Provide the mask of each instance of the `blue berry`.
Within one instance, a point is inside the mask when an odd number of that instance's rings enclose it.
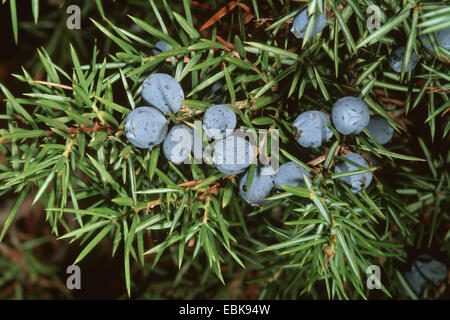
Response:
[[[350,96],[339,99],[333,106],[332,109],[332,121],[335,128],[341,133],[345,135],[356,134],[362,131],[368,124],[370,119],[370,115],[368,107],[364,101],[359,98]]]
[[[130,113],[127,116],[124,128],[127,139],[134,145],[140,148],[150,149],[159,144],[163,141],[167,133],[168,128],[167,121],[163,114],[155,108],[149,107],[138,107]]]
[[[373,176],[371,172],[366,172],[368,173],[350,175],[350,176],[341,177],[340,179],[351,186],[351,192],[356,193],[367,188],[370,184]],[[335,173],[349,172],[363,169],[345,161],[340,163],[335,166]],[[355,163],[364,168],[370,168],[367,162],[361,155],[354,153],[349,153],[343,157]]]
[[[207,110],[204,115],[203,122],[203,128],[208,138],[215,139],[219,139],[231,134],[234,129],[235,129],[237,122],[236,116],[232,109],[224,105],[214,105]]]
[[[215,93],[221,89],[223,85],[223,83],[219,81],[215,82],[211,87],[210,90],[210,94],[214,94]]]
[[[294,34],[295,37],[300,39],[304,38],[308,23],[310,18],[307,11],[307,8],[305,8],[297,15],[293,22],[293,25],[290,31]],[[314,36],[322,31],[326,25],[326,13],[323,14],[317,13],[315,19],[312,30],[310,36]]]
[[[327,126],[326,122],[330,124],[330,117],[326,114],[322,112],[318,111],[306,111],[299,115],[295,120],[293,126],[293,134],[296,140],[301,146],[315,148],[321,146],[325,142],[331,138],[333,134],[331,130]]]
[[[438,45],[442,47],[447,50],[450,50],[450,27],[445,29],[444,29],[437,32],[437,39]]]
[[[417,258],[413,263],[410,271],[405,273],[405,277],[416,294],[420,294],[422,290],[422,286],[427,282],[430,282],[436,286],[440,285],[446,278],[447,272],[447,267],[441,262],[434,259],[430,256],[426,254],[420,254]]]
[[[420,35],[420,37],[419,37],[422,43],[428,50],[433,51],[433,48],[430,41],[430,35],[428,34],[422,34],[424,35]],[[435,32],[434,34],[437,41],[437,33]],[[423,29],[419,28],[419,32],[421,32],[421,30]]]
[[[220,90],[223,86],[224,84],[221,80],[214,82],[209,88],[209,93],[207,94],[211,95],[215,93]],[[207,80],[207,76],[206,74],[202,76],[199,81],[201,83]]]
[[[437,42],[437,45],[442,47],[447,50],[450,50],[450,28],[445,29],[441,30],[435,32],[434,34]],[[433,49],[430,42],[428,33],[420,36],[420,38],[424,46],[431,51],[433,51]]]
[[[161,40],[155,44],[155,49],[152,50],[153,54],[153,55],[157,55],[163,52],[168,51],[170,50],[169,45],[165,42]]]
[[[405,47],[400,47],[396,49],[395,49],[389,58],[389,63],[391,67],[394,71],[399,73],[401,72],[404,55],[405,51]],[[412,70],[417,64],[419,60],[419,59],[415,52],[413,50],[412,52],[409,61],[405,69],[405,72],[408,72]]]
[[[141,93],[144,100],[150,105],[160,110],[166,116],[170,110],[174,113],[179,111],[182,105],[182,101],[184,100],[184,92],[177,80],[169,75],[161,73],[156,73],[149,76],[144,82],[142,86],[142,91]]]
[[[213,149],[213,161],[217,169],[223,173],[229,175],[242,173],[250,164],[254,162],[255,152],[254,154],[253,148],[249,142],[245,139],[236,135],[230,135],[223,139],[214,142],[212,147]]]
[[[223,95],[221,94],[216,94],[216,92],[218,92],[222,88],[224,84],[222,82],[218,81],[211,86],[209,93],[209,95],[214,95],[214,100],[216,103],[220,103],[222,101],[223,97]]]
[[[270,175],[264,175],[260,170],[263,168],[256,167],[253,179],[250,188],[246,185],[248,177],[249,171],[247,171],[240,181],[240,196],[248,203],[253,206],[258,207],[262,206],[270,202],[264,199],[270,196],[273,188],[273,177]]]
[[[209,90],[207,95],[208,97],[214,95],[214,99],[213,99],[215,103],[220,104],[222,101],[224,96],[220,93],[216,93],[221,90],[224,84],[220,81],[215,81],[209,88]],[[207,76],[205,73],[200,79],[200,83],[205,81],[207,80]]]
[[[286,185],[296,187],[304,187],[303,175],[309,176],[308,172],[304,168],[300,166],[296,163],[291,161],[280,166],[277,172],[274,177],[274,182],[275,188],[280,189],[278,190],[283,190],[282,185]]]
[[[163,143],[163,152],[166,158],[167,159],[175,164],[179,164],[183,162],[188,158],[192,148],[193,144],[193,137],[192,130],[188,126],[184,124],[180,124],[172,127]]]
[[[388,142],[392,139],[394,133],[394,129],[392,127],[382,116],[376,115],[370,119],[369,123],[366,128],[374,137],[377,142],[382,145],[387,143]]]
[[[445,29],[444,29],[437,32],[437,41],[439,45],[440,46],[447,50],[450,50],[450,27]]]

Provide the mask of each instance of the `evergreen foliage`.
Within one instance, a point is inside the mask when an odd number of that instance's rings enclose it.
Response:
[[[256,286],[259,299],[296,299],[300,297],[333,299],[402,298],[432,297],[433,288],[418,296],[409,286],[403,275],[413,257],[409,248],[434,251],[449,259],[450,152],[448,148],[449,114],[450,52],[439,46],[431,35],[432,52],[425,47],[418,36],[450,27],[450,7],[444,2],[402,0],[323,0],[301,1],[286,0],[204,1],[129,1],[110,3],[104,0],[82,1],[82,30],[65,30],[65,11],[43,17],[39,11],[39,1],[31,1],[36,28],[33,32],[29,22],[18,20],[16,13],[22,3],[10,0],[13,35],[20,46],[22,33],[52,34],[47,43],[37,50],[38,63],[45,71],[44,79],[38,82],[26,68],[14,77],[29,87],[25,92],[15,92],[6,83],[0,84],[4,99],[0,119],[6,120],[7,127],[0,129],[0,151],[9,164],[0,166],[0,194],[17,198],[1,230],[0,239],[4,239],[21,203],[30,192],[44,205],[47,222],[56,236],[83,248],[73,263],[81,266],[101,240],[113,242],[112,255],[123,254],[123,273],[127,295],[145,291],[131,276],[132,265],[148,272],[163,261],[179,268],[169,279],[175,286],[189,283],[198,298],[207,290],[218,292],[222,285],[229,286],[238,275],[243,275],[246,286]],[[187,97],[180,112],[168,114],[171,124],[185,124],[192,127],[218,95],[237,115],[238,127],[280,131],[280,164],[293,161],[309,172],[302,187],[287,186],[271,195],[269,204],[253,209],[239,195],[240,175],[228,176],[207,164],[175,165],[164,158],[160,145],[150,150],[137,149],[127,140],[123,129],[127,113],[145,104],[141,97],[141,84],[151,73],[168,73],[179,81]],[[361,97],[369,107],[371,116],[381,115],[396,131],[392,142],[380,146],[368,130],[352,136],[343,136],[333,129],[333,137],[318,148],[306,149],[298,145],[291,130],[296,117],[304,111],[319,110],[330,114],[333,103],[345,96]],[[370,168],[361,168],[359,173],[373,173],[371,186],[355,194],[339,179],[350,174],[346,172],[335,173],[334,167],[351,151],[369,159]],[[321,33],[309,37],[315,20],[310,18],[304,39],[298,39],[290,32],[293,18],[305,7],[313,17],[327,9],[327,25]],[[381,290],[369,290],[366,285],[367,267],[373,265],[381,266]],[[382,12],[380,29],[367,29],[367,8],[376,4]],[[389,57],[400,44],[406,46],[400,74],[389,67]],[[162,39],[171,49],[153,56],[154,45]],[[404,72],[413,53],[421,59],[411,72]],[[224,84],[212,95],[209,89],[220,80]],[[51,31],[41,28],[50,21],[59,27]],[[149,298],[165,296],[147,294],[138,297]]]

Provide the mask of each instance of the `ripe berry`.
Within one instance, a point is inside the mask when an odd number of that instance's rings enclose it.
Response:
[[[391,67],[394,71],[399,73],[401,72],[404,55],[405,51],[405,47],[400,47],[393,51],[389,58],[389,63]],[[412,52],[409,61],[405,69],[405,72],[408,72],[412,70],[417,64],[419,60],[419,59],[415,52],[413,50]]]
[[[382,116],[376,115],[370,119],[369,123],[366,128],[374,137],[378,143],[382,145],[387,143],[388,142],[392,139],[394,133],[394,129],[392,127]]]
[[[295,120],[293,126],[293,134],[295,138],[300,145],[304,147],[308,147],[315,148],[321,146],[322,143],[325,142],[331,138],[333,134],[331,130],[328,127],[326,123],[330,124],[330,117],[326,114],[322,112],[318,111],[306,111],[299,115]]]
[[[182,101],[184,100],[184,92],[177,80],[169,75],[161,73],[156,73],[149,76],[144,82],[142,86],[142,97],[147,103],[161,111],[166,116],[170,110],[174,113],[179,111],[182,105]]]
[[[446,28],[448,29],[445,29],[434,32],[435,40],[436,38],[437,45],[447,50],[450,50],[450,28]],[[420,38],[424,46],[431,51],[433,51],[430,40],[429,39],[429,34],[425,34],[420,36]]]
[[[222,101],[223,95],[219,93],[220,94],[216,94],[224,85],[224,84],[221,80],[214,82],[209,88],[208,94],[206,95],[210,96],[214,94],[214,101],[219,104]],[[207,80],[208,76],[206,74],[202,76],[199,81],[201,83]]]
[[[447,274],[447,267],[441,262],[432,258],[432,257],[426,254],[420,254],[414,261],[412,265],[411,270],[405,273],[405,278],[409,283],[413,290],[419,295],[422,290],[422,286],[427,282],[431,283],[435,286],[439,286],[446,278]]]
[[[248,203],[253,206],[257,207],[262,206],[268,203],[270,201],[264,199],[270,196],[271,192],[273,188],[273,179],[271,175],[264,175],[260,170],[263,168],[256,167],[253,179],[250,187],[246,185],[248,177],[249,171],[247,171],[240,181],[240,196]]]
[[[341,177],[340,179],[351,186],[351,192],[356,193],[367,188],[370,184],[373,176],[371,172],[367,172],[362,174],[354,174],[349,176]],[[369,168],[367,161],[361,156],[355,153],[345,154],[344,158],[345,158],[359,165],[359,167],[349,162],[345,161],[336,165],[335,168],[335,173],[349,172],[359,170],[364,170],[360,167]]]
[[[221,81],[218,81],[214,83],[210,88],[210,94],[213,94],[220,90],[222,88],[223,84]]]
[[[153,54],[153,55],[157,55],[163,52],[168,51],[170,50],[169,45],[165,42],[161,40],[155,44],[155,49],[152,50]]]
[[[155,108],[149,107],[138,107],[130,113],[127,116],[124,129],[126,136],[131,143],[139,148],[150,149],[159,144],[163,141],[167,133],[168,128],[167,121],[163,114]]]
[[[370,118],[369,109],[365,102],[359,98],[355,97],[348,96],[340,99],[333,105],[332,110],[332,121],[335,128],[341,133],[345,135],[356,134],[362,131],[366,127],[369,122]]]
[[[188,126],[184,124],[180,124],[172,127],[163,143],[163,152],[166,158],[167,159],[175,164],[180,164],[188,158],[193,146],[193,139],[192,130]]]
[[[296,163],[291,161],[280,166],[277,172],[274,177],[274,187],[280,190],[283,190],[282,185],[286,185],[296,187],[304,187],[303,175],[309,176],[308,172],[304,168],[300,166]]]
[[[203,122],[203,128],[207,136],[212,139],[219,139],[231,134],[233,129],[235,129],[237,121],[236,116],[232,109],[224,105],[215,105],[206,110],[204,115]]]
[[[223,99],[223,94],[219,94],[215,93],[217,92],[222,88],[224,84],[220,81],[216,81],[210,88],[209,95],[214,95],[214,100],[216,103],[220,103]]]
[[[297,15],[293,22],[293,25],[290,31],[294,34],[295,37],[300,39],[304,38],[307,27],[310,17],[307,12],[307,8],[305,8]],[[326,25],[326,13],[323,14],[317,13],[315,19],[312,30],[310,36],[314,36],[322,31]]]
[[[450,50],[450,27],[445,29],[444,29],[437,32],[437,39],[438,45],[442,47],[447,50]]]
[[[229,175],[242,173],[250,164],[254,162],[255,153],[253,148],[247,140],[236,135],[230,135],[223,139],[217,141],[213,143],[213,161],[217,169],[223,173]]]

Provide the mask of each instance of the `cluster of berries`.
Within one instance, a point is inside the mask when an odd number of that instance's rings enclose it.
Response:
[[[346,135],[358,134],[366,128],[379,144],[385,144],[392,139],[394,130],[384,118],[378,115],[371,118],[368,107],[361,99],[354,97],[344,97],[336,102],[332,107],[331,122],[329,115],[319,111],[308,111],[301,114],[295,119],[293,126],[293,134],[298,143],[304,148],[317,148],[333,136],[330,127],[331,123],[339,133]],[[262,167],[256,170],[250,189],[246,185],[248,172],[243,177],[240,184],[240,193],[243,198],[252,205],[259,206],[263,205],[274,187],[283,190],[282,185],[300,187],[304,186],[303,177],[308,174],[305,169],[294,162],[289,162],[281,165],[277,172],[267,173],[270,169],[266,167]],[[360,155],[355,152],[344,155],[345,161],[335,165],[335,173],[339,173],[363,170],[369,168],[368,162]],[[341,180],[350,185],[352,192],[356,193],[368,187],[373,177],[371,172],[343,176]],[[295,37],[301,39],[305,37],[310,18],[306,8],[295,17],[291,31]],[[393,51],[389,59],[390,66],[396,72],[401,72],[406,47],[399,47]],[[450,51],[450,28],[433,33],[437,45]],[[311,37],[320,33],[326,27],[327,17],[326,13],[316,15],[310,33]],[[419,60],[417,54],[413,51],[404,72],[410,72],[417,64]],[[420,38],[426,48],[433,52],[429,35],[425,35]]]
[[[166,74],[156,73],[147,78],[143,83],[141,95],[148,106],[136,108],[127,117],[125,125],[126,136],[131,143],[141,148],[151,148],[163,142],[163,152],[166,158],[176,164],[184,162],[189,156],[194,146],[194,137],[192,129],[184,124],[174,125],[168,133],[168,122],[165,116],[169,111],[175,113],[181,109],[184,93],[177,80]],[[317,148],[332,137],[331,122],[337,131],[345,135],[359,134],[366,127],[379,144],[386,144],[393,137],[393,129],[385,119],[379,116],[370,118],[369,109],[362,99],[354,97],[344,97],[333,104],[331,117],[320,111],[306,111],[296,118],[293,125],[293,134],[297,142],[304,148]],[[203,119],[203,130],[207,138],[214,141],[211,145],[213,163],[218,170],[225,174],[230,175],[243,173],[254,161],[256,153],[249,141],[235,132],[237,118],[232,109],[225,105],[214,105],[206,110]],[[240,184],[240,194],[249,203],[255,206],[264,205],[273,188],[282,189],[283,184],[298,187],[303,186],[303,176],[307,174],[306,170],[294,162],[289,162],[282,165],[276,172],[267,166],[257,166],[251,186],[247,187],[248,171],[242,178]],[[344,156],[348,161],[335,165],[335,173],[354,171],[369,167],[367,161],[355,152]],[[372,172],[345,176],[341,179],[350,185],[352,191],[356,193],[368,187],[372,179]],[[202,142],[202,155],[204,147]]]
[[[328,115],[320,111],[307,111],[299,115],[295,120],[293,126],[293,134],[297,141],[302,147],[309,148],[315,148],[320,146],[332,137],[331,124],[340,133],[344,135],[352,135],[360,133],[366,128],[372,135],[379,144],[384,144],[390,141],[393,135],[394,131],[390,124],[381,116],[375,116],[371,118],[368,107],[362,99],[355,97],[348,96],[340,99],[333,105],[331,113],[331,121]],[[335,167],[335,173],[348,172],[369,168],[369,165],[363,157],[355,153],[345,154],[344,158],[350,161],[337,164]],[[360,174],[350,175],[340,178],[345,182],[351,186],[352,192],[356,193],[368,187],[372,179],[372,172],[368,172]]]
[[[433,33],[433,35],[429,34],[423,35],[420,36],[420,40],[425,47],[432,52],[434,51],[431,42],[431,38],[434,37],[436,41],[437,46],[444,48],[446,50],[450,50],[450,27]],[[296,37],[300,39],[304,38],[306,33],[308,24],[311,17],[308,13],[307,8],[305,8],[295,17],[291,31],[294,35]],[[401,71],[406,47],[402,46],[395,49],[391,54],[389,58],[389,62],[390,66],[395,72],[400,73]],[[322,14],[316,14],[310,34],[310,38],[321,32],[325,28],[327,20],[326,12]],[[419,61],[419,58],[414,50],[413,50],[404,71],[408,72],[415,68],[415,67]]]
[[[343,97],[332,106],[331,122],[328,115],[320,111],[305,111],[295,119],[293,126],[293,134],[296,140],[304,148],[317,148],[332,137],[331,125],[332,123],[338,132],[345,135],[357,134],[366,128],[380,145],[390,141],[393,136],[394,130],[386,120],[380,116],[370,117],[369,110],[363,100],[355,97]],[[277,172],[270,172],[270,168],[262,167],[256,171],[250,188],[246,190],[247,173],[242,179],[240,185],[240,195],[252,205],[259,206],[266,203],[265,199],[269,196],[273,187],[283,190],[283,185],[298,187],[304,187],[303,175],[308,176],[308,172],[302,167],[293,161],[281,165]],[[348,153],[344,157],[346,161],[336,164],[334,173],[350,172],[369,168],[368,162],[360,155],[356,153]],[[366,188],[370,185],[372,178],[372,172],[366,172],[345,176],[340,179],[350,185],[352,192],[356,193]]]
[[[193,130],[185,124],[174,125],[168,133],[168,122],[165,116],[170,112],[176,113],[180,110],[184,96],[184,92],[177,80],[167,74],[157,73],[147,77],[142,86],[142,98],[148,106],[136,108],[127,117],[125,125],[125,133],[131,143],[141,148],[151,148],[163,142],[163,152],[166,158],[176,164],[188,163],[190,153],[194,148],[194,137]],[[333,137],[332,126],[340,133],[344,135],[358,134],[366,128],[380,145],[391,141],[394,130],[382,116],[370,117],[369,109],[364,101],[356,97],[345,97],[338,100],[332,107],[331,116],[317,110],[304,112],[297,117],[293,124],[293,134],[297,142],[304,148],[317,148]],[[206,110],[203,120],[203,130],[207,138],[215,141],[208,146],[201,142],[201,153],[208,147],[212,150],[212,161],[217,169],[224,174],[231,175],[243,173],[255,160],[257,153],[252,145],[235,131],[237,120],[234,111],[225,105],[217,104]],[[266,198],[270,196],[273,188],[283,190],[283,185],[298,187],[304,187],[303,177],[309,173],[298,164],[291,161],[280,166],[276,172],[269,166],[257,165],[251,185],[247,187],[248,171],[242,176],[240,183],[240,194],[250,205],[261,206],[267,203]],[[343,157],[345,161],[335,165],[334,172],[339,173],[362,170],[369,167],[368,162],[357,153],[349,153]],[[368,187],[372,179],[372,172],[344,176],[340,179],[350,185],[352,192],[356,193]],[[425,47],[433,51],[430,43],[434,38],[437,45],[450,50],[450,28],[435,33],[431,36],[421,36],[421,40]],[[310,18],[305,8],[294,19],[291,31],[297,38],[304,38]],[[401,71],[405,47],[398,47],[389,58],[390,67],[397,72]],[[316,15],[311,31],[310,36],[318,34],[325,28],[327,20],[326,13]],[[155,55],[170,49],[167,43],[159,40],[153,51]],[[405,71],[411,71],[420,60],[414,50]],[[224,84],[217,82],[211,87],[210,94],[217,92]]]

